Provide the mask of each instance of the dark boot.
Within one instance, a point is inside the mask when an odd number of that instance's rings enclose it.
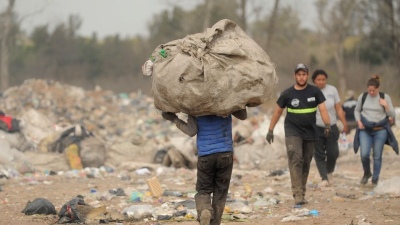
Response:
[[[307,203],[307,202],[304,197],[303,195],[296,195],[294,196],[295,204],[296,205],[303,205]]]
[[[205,209],[201,211],[200,220],[200,225],[210,225],[211,218],[211,214],[209,210],[207,209]]]
[[[206,194],[197,193],[195,196],[196,209],[198,214],[197,220],[201,223],[199,224],[205,224],[209,225],[214,213],[211,204],[211,199],[210,195]],[[203,222],[201,221],[203,218]],[[209,216],[209,220],[208,218]],[[208,220],[208,224],[207,222]]]
[[[368,183],[368,179],[372,176],[371,172],[364,172],[364,175],[360,182],[363,186],[364,185]]]

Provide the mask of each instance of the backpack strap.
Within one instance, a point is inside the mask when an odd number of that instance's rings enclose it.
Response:
[[[362,97],[361,108],[361,112],[363,107],[363,106],[366,99],[368,93],[366,92],[364,92]],[[379,95],[381,99],[385,99],[385,93],[381,92],[379,92]]]
[[[361,111],[362,111],[364,103],[366,99],[368,93],[366,92],[364,92],[362,98],[361,107]]]

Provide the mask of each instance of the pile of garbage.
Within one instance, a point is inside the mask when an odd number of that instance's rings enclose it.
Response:
[[[184,134],[170,122],[163,119],[154,106],[153,99],[139,92],[117,94],[97,87],[93,90],[85,90],[79,87],[63,84],[59,82],[39,79],[31,79],[18,86],[7,89],[0,98],[0,110],[20,120],[20,132],[9,133],[0,129],[0,170],[9,173],[24,173],[34,171],[64,171],[72,169],[82,169],[86,167],[95,167],[106,166],[112,168],[124,167],[131,162],[156,163],[169,167],[194,169],[196,164],[196,156],[195,139]],[[280,119],[275,129],[275,142],[271,145],[264,140],[269,124],[269,116],[264,113],[261,107],[247,107],[249,117],[246,121],[233,120],[233,129],[235,154],[239,160],[238,168],[245,169],[282,169],[286,166],[278,159],[285,159],[286,155],[284,140],[284,117]],[[353,153],[352,146],[353,132],[347,136],[346,142],[340,141],[340,151]],[[400,138],[400,131],[397,127],[393,127],[396,136]],[[178,114],[180,118],[185,119],[185,114]],[[85,152],[84,156],[77,154]]]
[[[139,92],[117,94],[97,87],[93,90],[85,90],[79,87],[63,84],[52,80],[31,79],[18,86],[9,88],[3,93],[0,99],[0,109],[6,113],[21,121],[21,131],[16,133],[10,133],[0,130],[0,145],[3,153],[0,159],[0,165],[3,169],[11,167],[22,173],[34,170],[52,170],[56,171],[105,165],[111,167],[122,166],[121,162],[135,161],[149,163],[161,163],[166,166],[195,168],[196,160],[195,138],[188,137],[179,130],[171,123],[163,119],[158,111],[154,107],[153,99]],[[245,121],[234,121],[234,133],[240,134],[241,139],[236,142],[237,151],[243,168],[253,168],[260,164],[259,155],[263,155],[264,160],[284,156],[284,152],[278,150],[282,148],[283,140],[278,137],[274,145],[267,145],[264,139],[269,120],[263,112],[257,107],[250,107],[248,111],[250,119]],[[77,152],[84,150],[84,146],[89,146],[88,160],[78,159]],[[281,120],[276,131],[277,135],[283,132],[283,120]],[[244,151],[247,145],[253,145],[254,151]],[[184,114],[177,115],[185,120]],[[254,163],[253,158],[259,158]]]
[[[24,113],[31,109],[33,109],[47,118],[55,126],[62,123],[75,124],[80,124],[111,144],[125,141],[129,141],[137,135],[144,136],[148,138],[155,137],[164,131],[156,125],[163,122],[154,109],[152,98],[142,95],[141,92],[124,93],[116,94],[108,90],[102,90],[99,86],[92,90],[85,90],[79,87],[62,84],[55,81],[35,79],[26,80],[22,85],[7,89],[2,95],[0,102],[0,108],[8,114],[18,117],[22,117]]]
[[[21,128],[19,132],[12,133],[0,130],[0,142],[1,150],[0,165],[6,168],[11,167],[21,172],[29,172],[36,163],[38,167],[47,165],[51,169],[61,170],[73,168],[67,165],[64,155],[60,155],[69,145],[74,143],[79,144],[80,150],[85,150],[81,141],[83,129],[86,143],[91,139],[96,152],[90,154],[94,156],[99,155],[110,158],[110,152],[115,152],[114,159],[108,160],[115,165],[122,160],[137,159],[146,152],[151,155],[166,135],[174,132],[171,128],[169,122],[162,119],[154,108],[152,99],[138,92],[116,94],[110,91],[97,87],[93,90],[85,90],[79,87],[72,86],[49,80],[32,79],[25,81],[22,85],[10,88],[5,91],[0,99],[0,109],[7,114],[19,119]],[[99,152],[99,146],[104,146],[105,151]],[[72,158],[74,150],[72,149]]]
[[[38,214],[58,214],[58,223],[81,222],[109,223],[113,222],[150,220],[185,221],[193,221],[198,217],[194,204],[195,171],[191,170],[197,161],[194,150],[195,138],[190,138],[177,129],[172,123],[163,119],[154,107],[152,98],[138,92],[117,94],[97,88],[93,90],[87,90],[53,81],[41,80],[27,80],[20,86],[11,88],[5,91],[0,99],[0,110],[19,119],[21,123],[20,132],[11,133],[0,130],[0,174],[8,178],[15,177],[20,173],[28,174],[33,171],[42,171],[24,178],[29,185],[40,183],[39,173],[51,180],[49,174],[67,178],[103,178],[107,176],[115,176],[124,181],[136,180],[133,190],[132,183],[106,191],[93,188],[65,203],[62,208],[54,208],[54,204],[41,196],[31,199],[22,211],[25,215]],[[248,109],[249,120],[242,121],[233,119],[233,129],[235,154],[239,160],[232,177],[231,188],[224,215],[224,221],[240,221],[265,220],[271,216],[280,217],[282,222],[301,220],[317,216],[319,212],[315,209],[295,208],[290,212],[282,213],[273,209],[283,202],[291,201],[289,175],[287,170],[283,123],[285,118],[280,119],[274,130],[276,136],[273,145],[266,143],[265,136],[270,122],[268,117],[257,107],[252,107]],[[334,189],[328,190],[333,201],[349,201],[355,198],[361,201],[376,196],[365,194],[356,188],[357,196],[340,195]],[[377,194],[398,194],[396,187],[399,181],[398,177],[392,180],[382,181],[376,189]],[[353,132],[347,136],[346,143],[341,139],[341,156],[350,160],[354,158],[351,144]],[[142,181],[155,177],[160,178],[162,196],[153,196],[151,188]],[[309,190],[320,190],[311,179],[308,185]],[[262,188],[257,186],[258,180],[266,180],[268,185]],[[340,180],[352,180],[353,174],[346,176],[338,175]],[[88,165],[88,160],[101,163],[93,167]],[[400,130],[394,127],[395,135],[400,138]],[[338,187],[344,190],[349,189],[346,183]],[[77,153],[87,152],[88,159]],[[118,205],[116,209],[105,207],[110,205]],[[121,199],[115,204],[110,199]],[[44,179],[43,183],[51,181]]]

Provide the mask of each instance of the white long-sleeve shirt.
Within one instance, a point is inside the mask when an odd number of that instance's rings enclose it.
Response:
[[[395,113],[393,105],[390,96],[386,94],[384,99],[386,100],[389,107],[389,110],[386,112],[383,106],[379,104],[380,95],[372,96],[368,93],[363,106],[361,109],[361,107],[363,94],[362,94],[358,97],[357,104],[355,110],[355,117],[357,121],[361,119],[361,115],[369,121],[372,122],[377,122],[383,120],[386,116],[393,117],[395,116]]]

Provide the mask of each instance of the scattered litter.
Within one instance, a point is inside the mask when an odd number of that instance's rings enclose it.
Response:
[[[314,210],[316,209],[312,210],[309,211],[309,215],[316,217],[320,215],[319,214],[318,210]]]
[[[29,201],[28,202],[25,207],[21,212],[26,214],[24,215],[42,214],[47,215],[51,214],[56,215],[57,213],[55,209],[55,206],[48,200],[44,198],[37,198],[32,201],[33,202]]]
[[[336,196],[338,196],[344,198],[352,199],[356,199],[356,195],[354,194],[348,194],[338,193],[337,191]]]
[[[378,185],[375,187],[374,191],[379,195],[389,194],[396,195],[400,195],[400,176],[396,176],[389,179],[379,181]]]

